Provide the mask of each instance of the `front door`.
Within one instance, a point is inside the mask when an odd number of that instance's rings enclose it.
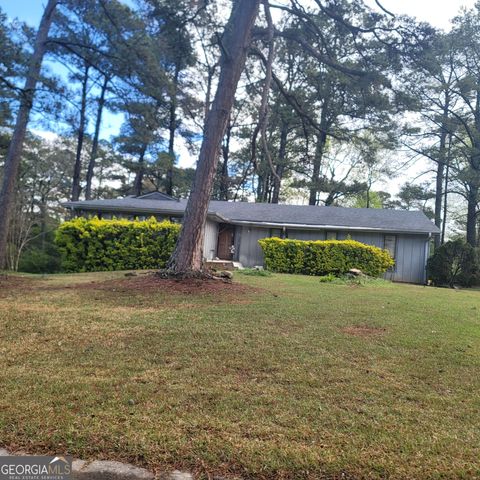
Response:
[[[233,260],[234,248],[234,238],[235,230],[234,226],[226,224],[220,224],[219,228],[217,250],[217,257],[222,260]]]

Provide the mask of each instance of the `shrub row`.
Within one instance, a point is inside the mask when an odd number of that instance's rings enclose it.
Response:
[[[355,268],[370,276],[380,276],[390,267],[394,265],[394,261],[386,250],[351,240],[304,241],[283,239],[273,237],[258,240],[264,252],[265,262],[265,267],[269,270],[281,273],[292,273],[310,275],[325,275],[330,274],[339,275],[347,273],[350,269]]]
[[[160,268],[165,266],[175,246],[181,225],[166,221],[159,222],[154,218],[144,221],[132,221],[120,219],[102,220],[96,218],[88,219],[80,217],[66,222],[58,228],[55,240],[61,254],[62,262],[62,269],[67,272],[109,271],[118,270]]]

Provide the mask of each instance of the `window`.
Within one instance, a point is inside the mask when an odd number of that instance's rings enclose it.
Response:
[[[396,249],[397,237],[394,235],[385,235],[384,240],[384,249],[388,251],[394,260],[396,256]]]
[[[326,240],[336,240],[337,238],[337,232],[335,231],[327,231],[326,234]]]
[[[287,231],[285,227],[281,228],[274,228],[270,229],[270,237],[277,237],[283,239],[288,238],[288,236]]]

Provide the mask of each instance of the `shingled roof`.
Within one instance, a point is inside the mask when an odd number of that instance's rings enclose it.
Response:
[[[314,228],[375,231],[415,233],[439,233],[439,229],[420,211],[312,206],[240,202],[211,201],[209,207],[209,216],[221,221],[237,224],[268,226],[288,226],[292,228]],[[161,195],[148,195],[141,197],[130,197],[118,199],[70,202],[64,203],[67,208],[86,211],[128,213],[141,215],[156,214],[163,214],[175,216],[183,215],[186,205],[186,200],[180,200],[162,199]]]

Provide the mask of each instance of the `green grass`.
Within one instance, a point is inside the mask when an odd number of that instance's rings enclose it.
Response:
[[[384,283],[359,285],[320,283],[316,278],[285,275],[259,276],[236,275],[236,281],[254,288],[228,292],[225,286],[220,294],[198,291],[176,293],[164,288],[137,288],[140,277],[126,279],[121,272],[0,279],[0,446],[40,453],[68,453],[81,458],[102,458],[128,461],[157,471],[167,468],[190,469],[206,477],[210,474],[234,474],[250,478],[480,479],[480,292],[439,289]]]

